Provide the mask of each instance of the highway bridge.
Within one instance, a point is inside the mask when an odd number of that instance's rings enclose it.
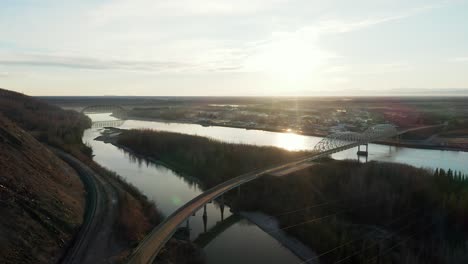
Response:
[[[243,184],[251,181],[265,174],[270,174],[297,166],[324,157],[330,156],[331,154],[363,145],[393,137],[397,137],[402,134],[414,131],[437,127],[443,125],[418,127],[399,131],[393,126],[388,124],[383,124],[370,127],[362,133],[346,132],[332,134],[324,138],[316,145],[312,154],[294,161],[283,164],[261,169],[238,176],[216,186],[206,191],[193,199],[181,207],[163,221],[163,222],[150,232],[133,252],[128,263],[135,264],[148,263],[152,263],[159,252],[176,231],[181,224],[206,204],[212,201],[227,192]]]
[[[118,120],[113,120],[97,121],[93,121],[92,124],[91,128],[97,128],[114,127],[118,127],[122,126],[125,122],[125,120],[120,120],[120,119]]]
[[[84,107],[81,111],[81,113],[86,114],[91,114],[110,113],[115,117],[108,120],[101,120],[92,122],[92,128],[116,127],[120,127],[124,124],[127,117],[127,110],[121,106],[117,105],[92,105]]]
[[[88,105],[90,106],[85,106],[81,111],[81,113],[86,114],[106,113],[126,113],[127,111],[125,108],[119,105]]]

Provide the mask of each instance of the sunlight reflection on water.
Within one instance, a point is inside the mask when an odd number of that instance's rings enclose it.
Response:
[[[309,148],[306,141],[304,136],[299,135],[292,133],[278,133],[275,137],[275,143],[274,145],[285,149],[291,151],[304,150]]]

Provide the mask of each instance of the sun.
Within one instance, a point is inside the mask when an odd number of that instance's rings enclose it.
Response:
[[[309,32],[297,32],[292,34],[281,34],[271,41],[260,46],[256,54],[250,59],[249,64],[252,68],[266,73],[278,79],[289,81],[303,81],[312,78],[319,68],[329,56],[329,54],[317,46],[315,36]]]
[[[275,145],[281,148],[283,148],[290,151],[295,151],[307,149],[305,137],[303,136],[292,133],[278,133],[276,136],[275,141]]]

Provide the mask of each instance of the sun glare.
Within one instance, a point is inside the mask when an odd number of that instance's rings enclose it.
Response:
[[[264,72],[284,81],[303,81],[312,77],[320,65],[322,65],[328,56],[328,53],[316,46],[315,35],[312,31],[301,31],[290,34],[280,34],[272,41],[260,46],[257,54],[252,57],[249,63],[251,67]]]
[[[303,150],[306,149],[305,140],[303,136],[292,133],[278,133],[275,139],[275,145],[277,146],[285,149],[291,151]]]

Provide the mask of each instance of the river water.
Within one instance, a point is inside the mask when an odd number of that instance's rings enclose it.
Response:
[[[201,193],[202,189],[195,181],[163,166],[139,159],[112,145],[94,140],[101,133],[99,128],[85,130],[84,139],[93,149],[95,155],[94,160],[100,164],[116,172],[138,188],[151,199],[155,201],[160,211],[167,216],[179,207]],[[241,219],[219,229],[224,230],[211,239],[204,248],[208,264],[221,263],[241,263],[245,264],[256,263],[301,263],[300,259],[255,225],[245,219]],[[141,128],[147,128],[208,137],[228,142],[272,146],[293,150],[311,150],[321,138],[317,137],[283,133],[222,127],[205,127],[195,124],[168,123],[147,121],[128,120],[119,127],[124,129]],[[425,150],[369,144],[369,160],[387,161],[405,163],[419,167],[453,169],[468,173],[468,152]],[[188,223],[191,239],[195,239],[200,234],[216,225],[221,225],[222,215],[226,220],[231,214],[228,207],[224,208],[223,215],[217,203],[207,204],[207,222],[203,221],[202,210],[190,219]],[[332,155],[336,159],[356,159],[356,148]],[[93,121],[106,121],[114,119],[108,114],[93,114],[89,115]]]

